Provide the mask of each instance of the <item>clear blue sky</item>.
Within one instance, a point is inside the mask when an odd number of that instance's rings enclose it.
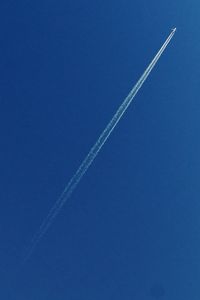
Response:
[[[200,205],[200,143],[199,139],[200,119],[200,68],[199,64],[200,42],[200,1],[179,0],[175,1],[120,0],[100,1],[47,0],[25,1],[2,0],[0,6],[0,138],[0,298],[8,300],[126,300],[171,299],[200,300],[200,223],[199,219]],[[36,249],[29,261],[22,268],[20,264],[24,252],[34,234],[70,178],[122,101],[162,44],[175,25],[178,31],[146,83],[74,193]]]

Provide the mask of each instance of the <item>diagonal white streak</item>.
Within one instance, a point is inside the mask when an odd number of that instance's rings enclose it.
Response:
[[[175,31],[172,31],[158,52],[137,82],[123,102],[118,109],[100,136],[83,161],[78,169],[72,177],[65,188],[61,195],[55,203],[41,225],[38,231],[33,238],[30,246],[28,250],[24,259],[25,263],[31,255],[41,238],[42,238],[65,203],[69,198],[79,182],[87,170],[94,160],[97,155],[112,132],[129,106],[140,89],[154,67],[165,49],[174,35]]]

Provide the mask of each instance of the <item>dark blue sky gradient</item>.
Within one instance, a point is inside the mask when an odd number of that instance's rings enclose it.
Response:
[[[0,298],[8,300],[133,300],[157,299],[155,290],[164,292],[160,299],[200,300],[200,281],[200,223],[199,219],[200,205],[200,143],[199,139],[200,119],[200,68],[199,64],[200,42],[200,6],[198,1],[180,0],[175,1],[119,0],[103,1],[97,0],[74,1],[52,0],[20,1],[2,0],[0,6],[1,47],[0,52],[0,177],[1,181],[0,198]],[[44,218],[63,190],[66,184],[114,113],[175,25],[178,31],[146,83],[70,199],[38,246],[29,261],[21,268],[21,261],[25,250]]]

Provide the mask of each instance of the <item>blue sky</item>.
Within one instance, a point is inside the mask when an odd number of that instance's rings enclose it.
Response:
[[[199,96],[200,9],[198,1],[135,1],[89,1],[24,1],[2,0],[0,6],[1,49],[0,62],[1,69],[0,76],[0,176],[1,180],[0,199],[0,295],[2,299],[15,300],[45,300],[136,299],[140,300],[157,299],[155,289],[161,287],[165,294],[158,299],[199,299],[200,293],[199,282],[200,274],[199,251],[199,209],[200,143],[198,137],[200,125],[199,116],[200,109]],[[122,101],[162,44],[175,25],[177,32],[149,78],[76,190],[36,249],[29,261],[22,268],[21,259],[34,234],[70,178]]]

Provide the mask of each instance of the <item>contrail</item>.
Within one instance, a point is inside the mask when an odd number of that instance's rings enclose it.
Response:
[[[65,188],[61,195],[55,203],[41,225],[38,231],[33,238],[25,256],[23,261],[26,262],[30,257],[41,238],[42,238],[65,203],[69,198],[81,179],[87,170],[94,160],[97,155],[112,132],[129,106],[147,78],[154,67],[175,33],[176,28],[174,28],[160,49],[144,72],[123,102],[122,103],[98,139],[85,158],[78,169],[72,177]]]

